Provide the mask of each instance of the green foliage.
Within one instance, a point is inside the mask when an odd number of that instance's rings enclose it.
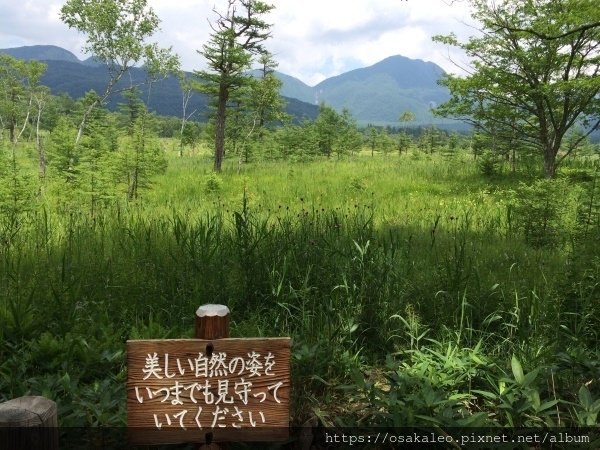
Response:
[[[421,132],[418,143],[419,148],[426,153],[433,153],[438,150],[444,145],[446,136],[443,131],[439,130],[435,126],[431,126],[421,130]]]
[[[50,179],[50,190],[63,193],[59,196],[61,205],[69,209],[76,208],[82,204],[86,204],[92,216],[100,206],[109,204],[117,194],[115,169],[118,132],[114,124],[103,110],[96,110],[96,114],[89,121],[87,131],[79,145],[75,144],[77,130],[71,121],[62,117],[48,139],[48,163]]]
[[[74,144],[76,133],[74,126],[67,118],[61,117],[56,126],[52,131],[48,140],[48,160],[51,170],[55,171],[57,176],[67,183],[74,183],[78,173],[77,167],[79,163],[80,151]]]
[[[202,136],[203,130],[202,126],[198,123],[194,122],[186,122],[184,127],[183,132],[181,137],[183,145],[193,146],[197,145],[200,141]]]
[[[334,144],[337,137],[341,119],[334,109],[324,104],[321,104],[318,117],[315,122],[315,127],[318,138],[318,144],[320,152],[328,157],[330,157],[333,151]]]
[[[319,110],[319,115],[314,123],[314,132],[316,136],[320,153],[329,157],[334,153],[338,154],[338,158],[345,154],[352,153],[358,150],[362,143],[362,137],[358,131],[356,123],[347,109],[344,109],[341,114],[337,113],[333,108],[322,103]]]
[[[367,185],[364,179],[359,177],[354,177],[350,182],[350,188],[358,192],[362,192],[366,190],[367,189]]]
[[[80,143],[76,148],[80,153],[78,172],[79,172],[79,185],[90,209],[92,217],[100,206],[109,204],[116,196],[118,192],[116,188],[115,163],[117,152],[119,145],[117,127],[104,110],[96,110],[96,115],[88,122],[87,131]]]
[[[407,152],[410,147],[412,143],[412,139],[410,135],[403,131],[398,136],[397,148],[400,156],[403,152]]]
[[[573,198],[566,197],[567,186],[564,180],[538,180],[529,185],[522,183],[512,194],[511,205],[509,211],[510,222],[512,228],[522,232],[527,243],[535,247],[558,246],[563,243],[566,237],[573,232],[574,225],[569,219],[569,214],[573,208]]]
[[[254,78],[253,82],[250,85],[249,97],[246,102],[258,127],[261,128],[276,122],[282,123],[290,118],[284,112],[284,102],[280,94],[280,92],[283,82],[276,76],[275,71],[277,64],[273,59],[272,55],[268,53],[260,54],[258,62],[260,65],[259,76]]]
[[[215,111],[215,150],[214,171],[220,171],[225,151],[225,140],[227,116],[227,109],[230,102],[241,101],[235,94],[239,91],[256,83],[247,73],[254,56],[267,54],[262,43],[271,36],[270,29],[271,25],[264,21],[263,16],[269,13],[275,7],[264,2],[253,0],[247,1],[233,0],[228,3],[226,12],[222,15],[215,10],[218,16],[208,43],[204,44],[200,54],[207,60],[208,70],[195,72],[199,79],[197,89],[211,97]],[[255,95],[249,102],[255,109],[259,115],[255,120],[266,119],[266,112],[273,106],[278,97],[272,95],[274,90],[278,89],[277,83],[273,84],[272,79],[263,76],[263,82],[256,84]]]
[[[387,154],[393,150],[395,146],[395,144],[393,140],[389,134],[387,128],[376,128],[370,125],[365,131],[365,139],[371,151],[371,156],[373,156],[375,151],[380,152]]]
[[[220,178],[217,174],[213,173],[207,176],[205,183],[205,188],[204,188],[207,193],[217,193],[221,191],[222,190],[223,182],[221,178]]]
[[[584,385],[578,390],[578,396],[579,404],[577,405],[576,414],[578,425],[590,427],[598,425],[598,415],[600,412],[600,398],[594,400],[588,388]]]
[[[127,115],[127,121],[122,122],[123,132],[119,133],[118,122],[123,116],[110,115],[105,109],[95,108],[88,118],[86,131],[77,145],[76,140],[77,131],[74,124],[63,116],[50,134],[47,142],[49,175],[48,188],[52,198],[57,200],[62,209],[76,210],[83,204],[93,217],[99,210],[121,203],[124,199],[133,200],[138,198],[140,193],[150,187],[152,177],[166,171],[166,157],[154,130],[154,124],[144,105],[136,102],[135,113]],[[91,93],[87,95],[88,105],[94,102],[95,94]],[[85,101],[81,107],[86,108]]]
[[[556,417],[557,413],[555,406],[559,403],[557,399],[541,399],[538,377],[541,368],[536,368],[526,374],[519,360],[514,354],[511,359],[511,368],[512,376],[506,376],[497,380],[497,386],[492,382],[492,390],[480,392],[487,401],[491,401],[503,413],[498,419],[510,427],[556,426]]]
[[[0,141],[0,214],[5,216],[8,222],[4,224],[8,227],[0,235],[6,233],[9,237],[12,232],[11,230],[17,231],[19,227],[19,218],[21,214],[31,209],[31,205],[34,198],[35,188],[33,180],[17,158],[15,145]]]
[[[121,426],[125,419],[125,377],[124,342],[130,338],[183,338],[193,334],[193,312],[202,302],[226,303],[232,310],[231,336],[292,336],[292,420],[297,425],[314,416],[341,424],[401,424],[418,426],[519,425],[586,424],[598,420],[600,360],[597,349],[599,264],[595,235],[580,233],[575,246],[547,245],[532,249],[521,234],[509,233],[509,224],[522,231],[528,216],[523,199],[524,213],[507,217],[507,194],[513,186],[524,200],[531,193],[511,178],[485,179],[469,155],[459,150],[450,161],[439,154],[392,158],[361,156],[339,160],[319,155],[300,165],[285,161],[249,163],[240,177],[233,164],[209,178],[210,154],[179,157],[175,140],[164,143],[170,163],[165,173],[152,176],[153,188],[143,191],[143,202],[98,202],[93,215],[89,213],[90,192],[77,186],[89,186],[90,159],[99,151],[97,172],[123,177],[114,188],[127,191],[121,157],[145,159],[149,172],[158,165],[151,157],[151,119],[137,120],[132,137],[123,130],[114,150],[107,135],[113,132],[91,125],[79,145],[72,184],[59,172],[59,161],[67,162],[72,138],[76,127],[65,120],[51,135],[48,185],[63,183],[62,190],[46,189],[45,197],[32,197],[14,222],[0,214],[0,397],[44,394],[57,401],[63,426]],[[575,202],[549,221],[567,243],[576,225]],[[22,175],[36,173],[31,153],[22,142],[14,152]],[[543,184],[537,189],[562,190],[563,197],[577,199],[581,190],[571,182]],[[73,191],[82,196],[68,211],[55,206]],[[297,135],[315,128],[309,124],[292,128]],[[1,170],[11,169],[10,151]],[[306,133],[305,146],[317,141]],[[110,125],[110,116],[97,118]],[[584,161],[578,170],[591,170]]]
[[[16,142],[20,137],[28,123],[29,116],[32,111],[33,96],[37,89],[41,78],[46,69],[46,65],[38,61],[22,61],[5,54],[0,54],[0,141],[3,137],[2,133],[5,129],[9,130],[9,142]]]
[[[61,20],[71,28],[76,29],[87,36],[87,41],[84,50],[103,62],[112,66],[112,70],[129,67],[147,56],[147,51],[153,47],[144,41],[155,33],[159,25],[159,20],[153,10],[147,6],[147,0],[127,0],[123,1],[107,0],[98,1],[84,0],[69,0],[61,7]]]
[[[410,111],[404,111],[399,117],[399,121],[404,124],[407,124],[415,120],[415,116],[416,117],[414,113]]]
[[[383,377],[370,377],[365,379],[358,373],[353,374],[354,385],[365,398],[356,400],[367,401],[366,422],[382,426],[399,427],[424,425],[431,426],[481,426],[486,423],[486,413],[469,411],[469,404],[476,398],[472,390],[477,380],[487,370],[493,370],[494,364],[482,351],[479,344],[474,348],[460,348],[451,344],[446,345],[432,340],[427,348],[406,351],[401,364],[394,356],[388,356]]]
[[[145,69],[151,77],[164,76],[179,69],[178,59],[170,54],[170,50],[161,49],[155,44],[146,42],[158,29],[160,21],[152,9],[147,4],[147,0],[68,0],[60,9],[60,18],[67,25],[86,35],[86,45],[83,50],[107,65],[109,76],[105,91],[86,107],[83,113],[76,139],[77,144],[81,138],[88,120],[94,109],[108,98],[124,75],[139,62],[143,62]]]
[[[284,158],[292,157],[297,160],[307,160],[316,157],[319,153],[319,139],[314,124],[311,122],[306,121],[299,125],[287,125],[277,133],[277,139],[279,143],[281,156]]]
[[[451,342],[446,344],[433,340],[428,340],[428,345],[419,349],[408,350],[399,355],[388,355],[385,372],[381,375],[374,371],[366,377],[357,371],[353,375],[354,384],[347,387],[353,400],[366,405],[358,422],[351,421],[354,425],[365,423],[391,427],[410,427],[427,425],[441,432],[446,427],[526,427],[597,426],[600,400],[594,401],[591,393],[585,385],[580,386],[577,396],[578,401],[573,410],[569,411],[571,402],[557,397],[557,392],[548,391],[544,382],[540,382],[540,374],[548,374],[548,370],[540,368],[525,372],[517,356],[512,355],[509,371],[498,365],[493,357],[485,352],[485,346],[481,340],[472,347],[461,347]],[[397,356],[402,356],[400,363]]]
[[[126,185],[127,200],[136,200],[141,192],[150,187],[152,176],[162,173],[167,169],[167,161],[163,150],[151,126],[151,118],[144,108],[138,118],[134,120],[132,135],[124,140],[123,149],[117,155],[118,159],[117,166],[118,179]]]
[[[497,155],[490,151],[484,151],[480,156],[477,162],[481,174],[487,177],[491,177],[498,174],[501,168],[501,163]]]
[[[123,92],[122,96],[126,103],[119,104],[119,111],[121,114],[121,126],[127,130],[127,134],[132,135],[134,131],[134,125],[140,116],[145,113],[146,108],[143,102],[140,98],[139,88],[133,87]]]
[[[595,75],[600,67],[594,51],[600,36],[600,13],[593,0],[546,0],[534,2],[525,0],[503,3],[476,0],[471,2],[472,16],[481,26],[481,33],[464,43],[459,42],[455,35],[435,36],[434,41],[461,48],[472,60],[472,73],[466,77],[446,74],[442,81],[451,91],[452,98],[435,110],[438,115],[453,117],[472,123],[492,136],[504,137],[503,141],[510,146],[511,141],[525,147],[533,147],[544,160],[544,170],[547,177],[554,177],[557,168],[566,155],[576,148],[579,141],[565,142],[569,130],[577,125],[585,128],[582,139],[598,127],[600,79]]]
[[[587,171],[580,172],[576,177],[581,181],[585,181],[582,184],[582,192],[578,201],[577,220],[577,225],[578,235],[582,237],[584,241],[589,237],[594,236],[600,236],[600,169],[597,164],[591,173]]]

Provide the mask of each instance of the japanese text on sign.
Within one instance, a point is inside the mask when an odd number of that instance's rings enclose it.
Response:
[[[150,428],[157,430],[206,430],[278,427],[287,427],[289,419],[289,338],[271,339],[224,339],[212,343],[201,340],[128,341],[128,426]]]

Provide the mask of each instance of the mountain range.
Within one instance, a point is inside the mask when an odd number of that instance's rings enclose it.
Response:
[[[360,124],[386,124],[397,125],[400,114],[405,111],[412,111],[416,117],[414,125],[440,122],[431,115],[430,108],[450,98],[447,89],[436,83],[445,72],[434,63],[411,59],[398,55],[389,57],[371,66],[350,71],[327,79],[312,87],[294,77],[279,72],[275,73],[282,82],[281,94],[287,103],[287,111],[298,120],[305,118],[314,119],[318,113],[318,105],[323,102],[339,110],[347,108]],[[56,94],[64,92],[77,99],[92,88],[99,93],[104,90],[107,80],[106,68],[92,57],[82,61],[69,51],[49,44],[5,49],[0,49],[0,53],[5,53],[20,59],[44,61],[48,67],[41,81]],[[174,76],[151,84],[150,109],[160,114],[180,116],[182,99],[178,81]],[[195,92],[188,106],[188,111],[198,110],[198,120],[206,120],[207,97]],[[126,87],[130,81],[134,83],[144,83],[146,73],[140,68],[133,68],[121,87]],[[123,100],[117,95],[109,100],[108,107],[113,110]],[[148,87],[144,87],[143,94],[148,96]]]
[[[284,74],[278,74],[283,82],[282,95],[317,104],[323,102],[339,110],[347,108],[360,123],[388,124],[393,123],[397,125],[400,114],[406,110],[415,113],[415,123],[429,123],[434,119],[429,109],[449,99],[449,94],[446,88],[439,85],[438,81],[444,73],[442,69],[434,63],[411,59],[398,55],[389,57],[369,67],[357,69],[326,79],[312,88],[297,79]]]
[[[66,93],[76,100],[92,89],[98,93],[104,92],[108,79],[107,68],[93,57],[81,61],[72,53],[60,47],[47,45],[32,46],[4,49],[0,49],[0,53],[4,53],[19,59],[42,61],[48,66],[41,80],[41,84],[49,87],[53,94]],[[181,117],[182,112],[182,94],[178,80],[174,75],[154,82],[150,85],[146,83],[147,79],[146,73],[143,69],[134,67],[130,72],[116,87],[116,91],[127,88],[130,84],[141,85],[141,94],[150,110],[162,115]],[[314,119],[318,114],[318,107],[293,98],[283,98],[286,102],[286,111],[298,121],[304,118]],[[188,104],[187,113],[196,112],[194,119],[201,121],[207,120],[209,110],[207,97],[200,93],[194,92]],[[116,110],[119,104],[124,102],[123,98],[119,93],[108,97],[107,106],[110,110]]]

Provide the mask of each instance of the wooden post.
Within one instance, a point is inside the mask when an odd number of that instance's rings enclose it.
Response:
[[[58,450],[58,431],[57,406],[54,401],[38,396],[26,396],[0,403],[0,449],[23,450]]]
[[[230,311],[228,307],[224,305],[212,304],[206,304],[199,307],[196,313],[196,328],[195,337],[198,339],[204,339],[209,340],[227,338],[229,337],[229,329]],[[198,450],[224,450],[222,447],[214,443],[208,443],[200,446]]]
[[[196,330],[195,337],[198,339],[204,339],[208,340],[225,338],[229,338],[229,316],[230,312],[228,307],[223,305],[207,304],[199,307],[196,313]]]

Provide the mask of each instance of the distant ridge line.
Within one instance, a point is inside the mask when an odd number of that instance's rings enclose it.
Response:
[[[433,116],[430,106],[439,104],[449,99],[449,91],[437,83],[444,74],[443,69],[434,63],[394,54],[368,67],[354,69],[326,79],[312,87],[292,76],[279,72],[275,72],[282,82],[281,94],[288,102],[288,111],[300,121],[302,117],[315,118],[318,112],[318,106],[322,101],[338,110],[348,109],[359,124],[392,125],[399,126],[399,117],[405,110],[415,113],[415,120],[410,126],[429,125],[443,125],[443,121]],[[90,57],[82,61],[71,52],[55,45],[35,45],[0,50],[17,58],[42,60],[48,62],[48,70],[42,80],[54,93],[65,92],[76,98],[91,89],[99,91],[105,86],[106,76],[103,66]],[[181,94],[177,81],[173,77],[160,82],[160,89],[154,89],[154,109],[161,114],[179,116]],[[203,99],[192,107],[201,111],[207,112],[206,99],[198,93],[195,100]],[[109,108],[114,109],[121,100],[117,97],[109,102]],[[132,76],[139,80],[143,71],[133,68]]]

